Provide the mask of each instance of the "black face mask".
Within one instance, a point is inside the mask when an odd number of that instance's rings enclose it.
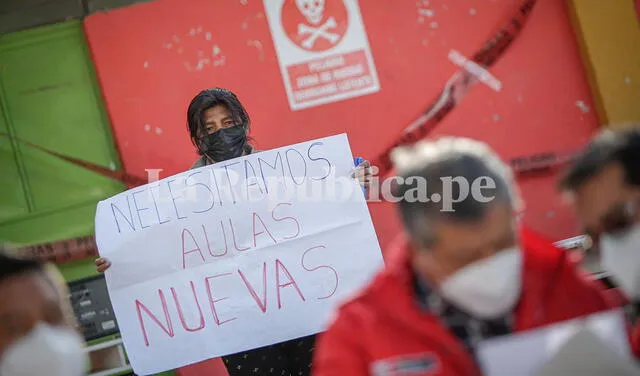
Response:
[[[247,137],[245,129],[241,125],[237,125],[228,128],[224,128],[206,136],[201,139],[202,142],[203,152],[215,162],[219,162],[235,158],[241,156],[245,148]]]

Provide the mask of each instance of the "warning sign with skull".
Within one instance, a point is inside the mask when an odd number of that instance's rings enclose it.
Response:
[[[263,0],[278,58],[280,67],[291,108],[297,110],[351,98],[376,92],[380,89],[377,75],[357,0]]]

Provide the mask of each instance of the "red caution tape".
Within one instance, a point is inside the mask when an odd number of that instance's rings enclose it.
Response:
[[[103,176],[125,184],[129,186],[137,186],[147,184],[147,180],[137,176],[129,174],[124,171],[115,171],[103,166],[77,158],[65,155],[55,151],[45,148],[41,146],[15,137],[3,132],[0,132],[0,136],[5,137],[58,158]]]
[[[16,248],[15,251],[19,257],[22,257],[57,263],[62,263],[95,257],[98,255],[97,247],[95,243],[95,237],[92,235],[82,237]],[[124,171],[115,171],[103,166],[77,158],[68,156],[21,139],[12,136],[6,133],[0,132],[0,136],[5,137],[65,161],[103,176],[125,184],[129,187],[139,186],[147,183],[146,179],[129,174]]]
[[[548,173],[569,163],[575,159],[579,152],[577,151],[573,152],[546,152],[534,154],[527,156],[516,157],[510,160],[510,165],[518,177],[523,178],[537,176]]]
[[[379,155],[371,161],[373,166],[379,167],[379,176],[384,176],[392,170],[392,164],[390,156],[391,151],[398,146],[409,144],[426,137],[454,108],[468,90],[477,80],[470,72],[460,71],[449,80],[443,89],[420,116],[405,129],[402,135]],[[535,5],[538,0],[526,0],[511,18],[508,23],[504,26],[474,54],[471,60],[482,68],[487,69],[500,59],[511,44],[520,34]]]
[[[89,258],[97,257],[98,253],[94,235],[75,238],[59,241],[16,248],[11,251],[19,257],[51,262],[59,264]]]

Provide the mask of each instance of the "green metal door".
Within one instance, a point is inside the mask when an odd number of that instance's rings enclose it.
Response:
[[[51,150],[115,169],[121,167],[86,45],[82,24],[74,21],[0,36],[0,131]],[[98,201],[120,192],[124,189],[123,185],[2,136],[0,136],[0,241],[28,245],[93,234],[95,209]],[[66,264],[60,268],[68,281],[96,273],[90,259]],[[166,376],[175,374],[168,372],[161,374]]]
[[[119,162],[86,46],[81,23],[76,21],[0,36],[0,131],[58,152],[115,169],[119,167]],[[0,240],[18,244],[32,244],[92,234],[96,203],[123,190],[124,186],[111,180],[4,137],[0,137]]]

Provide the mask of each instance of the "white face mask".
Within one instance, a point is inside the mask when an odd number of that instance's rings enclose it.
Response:
[[[603,268],[612,275],[622,291],[631,299],[640,299],[640,224],[636,224],[623,232],[614,235],[606,234],[602,235],[600,241],[600,248]]]
[[[439,290],[443,298],[478,318],[483,319],[493,319],[501,316],[512,310],[519,299],[521,291],[522,259],[522,253],[519,247],[514,247],[499,252],[489,258],[475,262],[459,270],[445,280],[440,286]]]
[[[84,347],[84,342],[80,336],[71,329],[63,327],[56,327],[40,322],[33,330],[24,337],[17,340],[8,347],[0,361],[0,375],[5,376],[81,376],[85,374],[86,368],[86,357]]]

